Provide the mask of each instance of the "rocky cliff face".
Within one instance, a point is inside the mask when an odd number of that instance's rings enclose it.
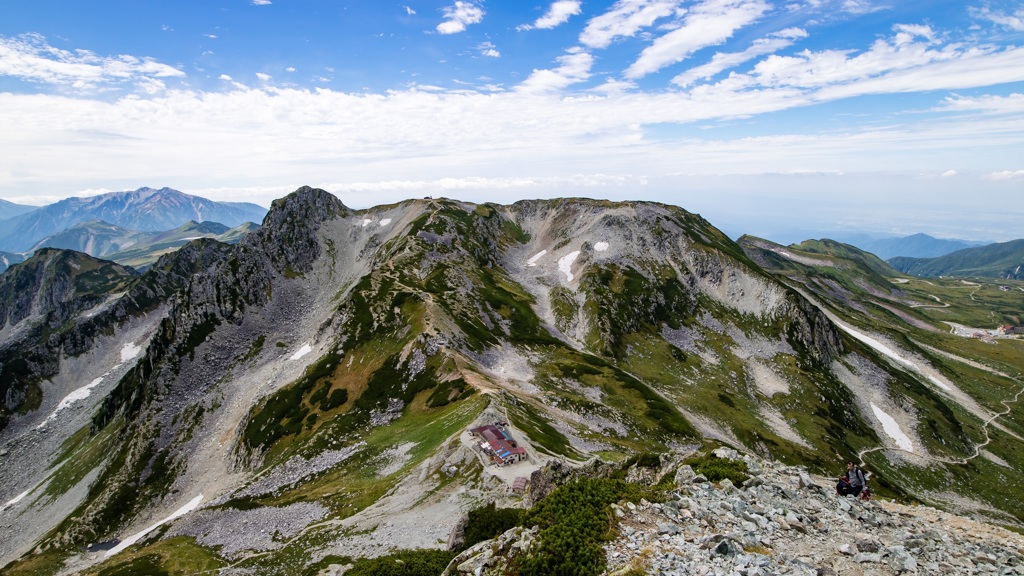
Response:
[[[189,505],[204,508],[185,547],[214,564],[230,562],[244,572],[294,573],[337,557],[380,553],[365,540],[376,532],[398,546],[436,546],[441,530],[467,507],[506,489],[464,430],[473,422],[507,421],[534,468],[551,458],[565,462],[565,473],[593,456],[615,460],[640,452],[670,452],[710,438],[762,455],[825,470],[835,458],[877,453],[880,484],[915,472],[920,462],[965,458],[981,419],[961,413],[956,403],[928,388],[928,381],[891,366],[839,329],[821,309],[773,277],[706,221],[679,208],[649,203],[614,203],[575,199],[520,202],[508,207],[425,199],[353,212],[325,191],[305,187],[274,203],[261,228],[232,247],[209,240],[195,241],[107,297],[101,309],[71,311],[61,329],[41,340],[14,339],[0,353],[30,365],[42,408],[23,410],[0,437],[33,472],[0,489],[0,500],[13,499],[0,520],[7,537],[0,552],[9,561],[35,547],[50,562],[70,561],[76,571],[107,559],[76,552],[83,545],[128,536]],[[253,537],[251,545],[223,536],[240,516],[280,529],[289,544]],[[904,460],[889,419],[926,460]],[[309,560],[299,567],[285,548],[300,549]],[[167,543],[158,538],[144,545],[159,557]],[[890,481],[894,495],[918,488]],[[1015,513],[992,503],[1012,523]],[[88,366],[76,382],[72,366]]]

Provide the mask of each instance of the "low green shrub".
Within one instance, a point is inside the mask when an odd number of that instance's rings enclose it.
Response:
[[[493,502],[488,505],[471,510],[468,514],[468,522],[465,531],[464,549],[483,541],[493,538],[514,527],[520,525],[527,510],[511,508],[496,508]]]
[[[687,459],[683,464],[688,464],[699,474],[703,474],[710,482],[720,482],[728,478],[735,485],[741,484],[749,478],[748,469],[746,463],[740,460],[730,460],[718,458],[712,454],[705,454]]]
[[[436,576],[442,572],[457,554],[443,550],[427,550],[419,549],[413,550],[400,551],[390,555],[369,559],[359,559],[345,572],[346,576]]]
[[[538,525],[540,529],[537,539],[537,548],[518,565],[519,576],[587,576],[601,574],[606,569],[606,557],[601,542],[612,537],[615,524],[610,505],[624,498],[637,500],[644,495],[641,487],[618,480],[599,478],[595,479],[582,479],[559,487],[530,510],[522,523],[526,526]]]

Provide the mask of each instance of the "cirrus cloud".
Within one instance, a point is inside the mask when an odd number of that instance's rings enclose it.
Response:
[[[536,28],[541,29],[549,29],[554,28],[566,22],[573,16],[581,13],[581,8],[582,0],[556,0],[548,9],[545,14],[540,17],[532,24],[524,24],[517,27],[517,30],[528,30]]]
[[[442,34],[453,34],[465,31],[468,25],[475,24],[481,22],[485,13],[483,9],[472,1],[467,1],[457,0],[452,6],[446,7],[442,10],[446,20],[437,25],[436,30]]]
[[[146,93],[152,93],[155,88],[163,89],[161,78],[185,77],[185,73],[174,67],[158,62],[151,58],[126,55],[110,56],[101,56],[87,50],[69,51],[51,46],[43,35],[36,34],[26,34],[15,37],[0,37],[0,76],[11,76],[27,81],[44,83],[82,90],[89,90],[127,83],[137,83]]]
[[[627,78],[636,79],[658,71],[667,66],[683,61],[699,49],[720,44],[730,38],[737,30],[757,21],[771,6],[762,0],[705,0],[689,9],[681,26],[655,39],[651,46],[643,50],[637,59],[624,73]]]
[[[673,0],[618,0],[608,11],[589,20],[579,39],[580,43],[591,48],[606,48],[617,38],[634,36],[642,29],[650,26],[659,19],[675,14],[680,9],[680,2]]]

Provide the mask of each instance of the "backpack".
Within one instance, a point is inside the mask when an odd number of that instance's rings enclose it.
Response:
[[[867,475],[858,467],[854,467],[854,477],[860,480],[862,489],[858,497],[862,500],[867,501],[871,499],[871,492],[868,486],[868,482]]]

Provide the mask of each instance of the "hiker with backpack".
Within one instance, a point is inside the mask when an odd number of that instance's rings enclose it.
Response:
[[[867,480],[863,471],[851,462],[847,462],[847,469],[844,475],[840,477],[836,486],[836,490],[838,494],[843,496],[848,495],[861,496],[863,492],[866,492]]]

